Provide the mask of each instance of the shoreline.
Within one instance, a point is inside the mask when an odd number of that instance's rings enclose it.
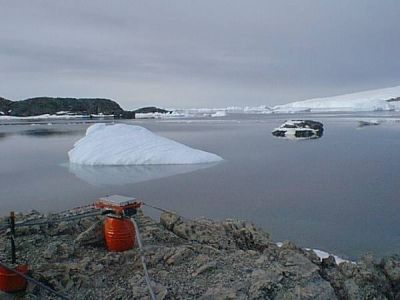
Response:
[[[347,299],[368,298],[395,299],[400,296],[400,255],[387,256],[378,261],[371,256],[365,256],[355,264],[351,262],[335,263],[335,258],[330,256],[321,260],[314,251],[303,249],[290,242],[286,241],[279,247],[267,233],[248,222],[228,219],[220,222],[205,219],[189,220],[165,211],[158,222],[145,215],[139,210],[135,218],[138,224],[144,247],[144,253],[152,285],[158,299],[291,299],[295,298],[310,299]],[[57,221],[66,214],[56,214],[42,215],[36,211],[29,214],[17,214],[17,221],[39,218],[45,223],[28,227],[16,227],[17,257],[27,260],[31,271],[30,276],[75,299],[129,299],[149,299],[140,261],[140,254],[137,248],[122,252],[109,252],[105,249],[102,230],[104,215],[77,220]],[[48,294],[29,283],[24,299],[41,298],[52,299]],[[7,237],[3,231],[0,235],[1,244],[8,245]]]

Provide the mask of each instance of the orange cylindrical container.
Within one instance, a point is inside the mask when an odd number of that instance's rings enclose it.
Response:
[[[105,221],[104,226],[104,232],[107,249],[110,251],[118,252],[125,251],[134,247],[135,241],[135,231],[134,226],[131,220],[126,218],[119,218],[108,216]]]
[[[4,292],[15,292],[25,290],[27,285],[27,280],[19,275],[12,272],[0,266],[0,290]],[[14,269],[17,271],[24,274],[27,274],[28,270],[28,265],[24,264],[25,265],[20,265]]]

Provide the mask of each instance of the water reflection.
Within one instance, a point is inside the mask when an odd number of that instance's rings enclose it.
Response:
[[[18,131],[0,132],[0,139],[2,139],[13,136],[22,136],[41,137],[53,137],[70,136],[75,135],[82,132],[81,130],[62,130],[52,129],[42,128],[39,128],[35,129],[30,129],[26,130]]]
[[[210,163],[206,164],[180,165],[147,165],[125,166],[94,166],[74,164],[68,164],[68,170],[80,179],[92,185],[98,186],[103,185],[121,185],[132,184],[161,178],[175,175],[188,173],[203,169],[209,168],[218,164],[219,163]]]
[[[24,135],[41,137],[54,136],[60,136],[75,135],[75,134],[80,131],[66,130],[47,129],[45,128],[40,128],[36,129],[31,129],[22,131],[17,133],[17,134]]]

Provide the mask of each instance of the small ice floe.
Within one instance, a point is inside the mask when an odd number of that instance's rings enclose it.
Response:
[[[328,258],[329,256],[333,256],[335,260],[336,264],[339,264],[343,262],[352,262],[348,260],[346,260],[340,257],[329,253],[321,250],[316,249],[304,248],[304,250],[310,251],[312,250],[320,259],[322,262],[322,259]]]
[[[359,120],[358,123],[359,123],[359,127],[372,126],[380,125],[381,123],[381,121],[377,120]]]
[[[166,113],[158,112],[140,113],[136,113],[135,116],[136,119],[170,119],[179,118],[188,117],[186,114],[180,113],[176,111],[175,111],[164,112]]]
[[[324,259],[330,257],[328,256],[333,256],[337,265],[338,264],[345,262],[349,262],[354,263],[354,262],[347,260],[344,259],[340,257],[329,253],[321,250],[308,248],[302,248],[307,251],[313,251],[319,258],[321,262],[323,258]],[[278,242],[275,244],[279,247],[282,247],[283,243],[282,242]]]
[[[320,138],[323,134],[324,129],[323,128],[323,124],[319,122],[310,120],[288,120],[283,123],[280,127],[276,128],[272,131],[272,134],[277,137],[285,138],[290,139],[311,139]]]
[[[211,117],[225,117],[226,115],[226,111],[220,110],[222,111],[218,111],[212,114],[211,113]]]
[[[70,162],[73,163],[87,165],[138,165],[193,164],[217,162],[223,159],[215,154],[192,148],[164,137],[155,134],[145,128],[138,126],[123,124],[107,125],[103,123],[99,123],[89,127],[86,132],[86,136],[75,143],[73,148],[68,153]]]

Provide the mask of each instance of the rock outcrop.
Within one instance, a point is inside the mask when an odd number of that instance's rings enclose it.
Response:
[[[284,242],[280,248],[271,239],[269,235],[248,222],[233,220],[218,222],[205,219],[188,220],[171,213],[162,213],[159,223],[144,215],[139,211],[135,218],[139,226],[152,285],[158,299],[400,299],[400,255],[386,257],[378,261],[368,255],[356,263],[346,262],[337,265],[333,257],[320,260],[313,251],[307,251],[290,242]],[[29,262],[31,276],[74,299],[149,299],[140,259],[140,254],[137,248],[119,253],[107,252],[103,245],[102,224],[102,217],[92,217],[87,219],[61,222],[52,222],[34,226],[17,228],[18,257],[25,259]],[[53,297],[34,285],[29,284],[26,294],[22,297],[26,299],[49,299]],[[54,216],[44,216],[35,212],[29,215],[17,215],[18,220],[29,219],[54,220]],[[8,245],[6,232],[0,233],[0,245]]]
[[[169,113],[170,111],[163,109],[152,106],[150,107],[143,107],[135,110],[134,112],[137,113],[145,113],[143,114],[150,113]]]
[[[10,101],[0,97],[0,111],[6,115],[22,117],[34,116],[46,114],[50,114],[52,115],[61,112],[66,112],[76,114],[88,114],[86,115],[96,114],[113,115],[118,118],[135,118],[135,113],[131,111],[126,111],[122,109],[118,103],[110,99],[96,98],[64,98],[42,97],[37,97],[19,101]]]

